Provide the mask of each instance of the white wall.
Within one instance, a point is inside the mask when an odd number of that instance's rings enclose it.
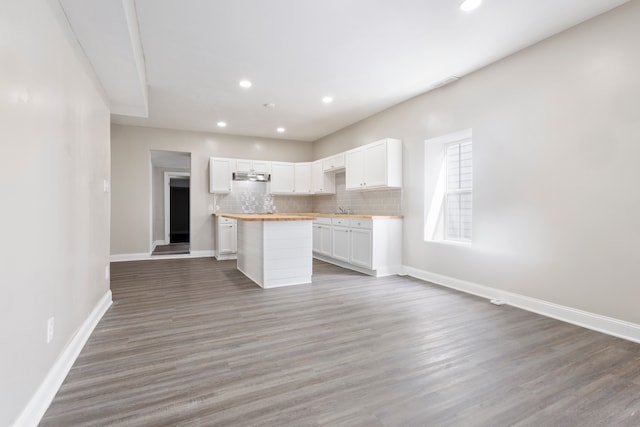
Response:
[[[111,255],[149,253],[151,241],[151,166],[149,154],[150,150],[161,150],[185,152],[191,153],[191,251],[204,251],[213,250],[213,218],[208,210],[209,204],[213,204],[214,198],[209,192],[209,173],[208,166],[209,156],[288,161],[310,161],[312,154],[312,144],[308,142],[282,140],[152,128],[112,125],[111,131],[112,155],[112,206]]]
[[[0,426],[11,425],[36,392],[45,377],[97,303],[110,290],[104,271],[109,259],[109,194],[103,192],[103,179],[109,178],[109,110],[102,92],[71,33],[57,1],[37,0],[3,1],[0,17],[0,192],[2,196],[0,260],[0,344]],[[46,344],[46,323],[50,316],[55,316],[54,340]]]
[[[410,267],[476,283],[615,318],[640,324],[640,253],[637,248],[640,231],[640,199],[637,188],[640,176],[640,51],[640,1],[636,0],[467,76],[457,82],[401,104],[314,143],[315,159],[386,137],[404,140],[404,264]],[[471,248],[423,241],[425,202],[424,140],[468,128],[474,129],[474,236]]]

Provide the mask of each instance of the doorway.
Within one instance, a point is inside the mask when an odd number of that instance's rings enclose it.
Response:
[[[190,254],[190,168],[191,159],[190,153],[186,153],[157,150],[150,151],[152,177],[151,226],[151,255]]]

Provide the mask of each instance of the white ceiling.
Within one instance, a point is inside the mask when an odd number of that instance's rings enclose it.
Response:
[[[485,0],[475,12],[461,12],[457,0],[60,0],[72,27],[110,98],[114,123],[313,141],[409,98],[430,90],[434,84],[450,76],[463,76],[523,48],[622,4],[629,0]],[[253,82],[253,88],[243,90],[237,83],[245,78]],[[324,95],[334,96],[334,103],[326,105],[320,102]],[[221,130],[216,124],[220,119],[229,125]],[[283,135],[276,132],[278,125],[287,128]],[[264,103],[276,103],[276,108],[264,108]]]

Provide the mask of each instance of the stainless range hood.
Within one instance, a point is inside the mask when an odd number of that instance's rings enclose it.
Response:
[[[270,174],[266,173],[256,172],[234,172],[232,175],[232,179],[235,181],[245,181],[262,182],[266,182],[270,181]]]

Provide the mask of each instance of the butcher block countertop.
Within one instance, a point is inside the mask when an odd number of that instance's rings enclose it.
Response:
[[[318,217],[339,218],[370,219],[386,219],[403,218],[403,215],[377,215],[355,214],[339,214],[317,213],[287,213],[265,214],[242,214],[220,213],[215,213],[214,215],[250,221],[279,221],[302,220],[312,220]]]
[[[379,215],[357,214],[344,214],[334,213],[330,214],[326,213],[295,213],[295,215],[304,215],[316,217],[342,218],[367,219],[386,219],[403,218],[403,215]]]
[[[308,221],[316,219],[312,216],[301,215],[285,214],[274,213],[276,214],[239,214],[223,213],[219,213],[215,215],[238,220],[249,221],[295,221],[306,220]]]

